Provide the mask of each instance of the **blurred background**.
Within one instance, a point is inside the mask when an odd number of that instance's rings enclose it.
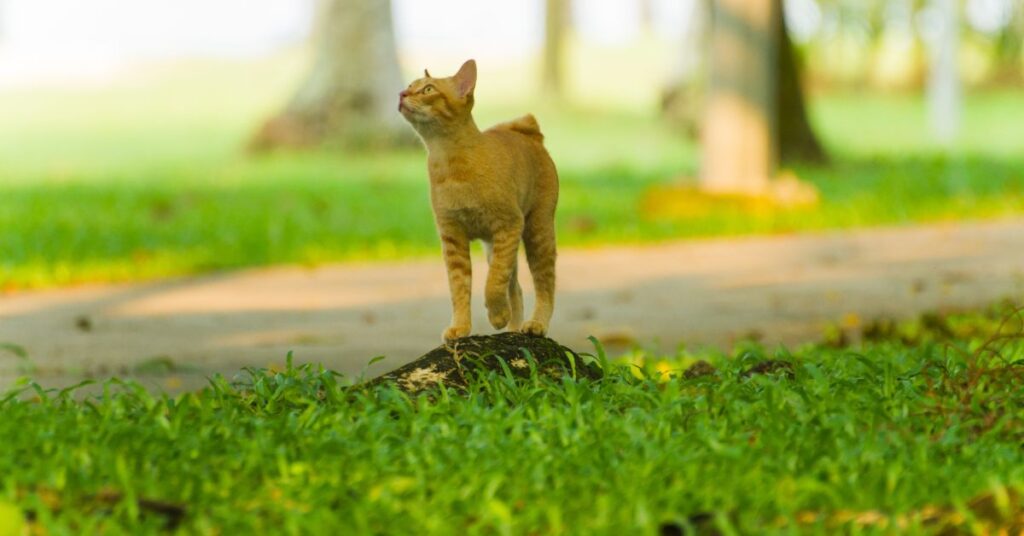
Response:
[[[1024,4],[1019,0],[529,0],[505,2],[494,0],[0,0],[0,288],[8,291],[92,282],[138,280],[265,264],[303,264],[435,254],[437,243],[428,202],[423,150],[394,109],[398,91],[427,68],[436,76],[449,76],[471,56],[480,65],[475,114],[481,127],[529,112],[536,114],[561,174],[560,243],[575,246],[656,241],[682,237],[775,233],[1007,216],[1024,212]]]

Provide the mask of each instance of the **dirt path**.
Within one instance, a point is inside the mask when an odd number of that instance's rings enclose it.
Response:
[[[756,332],[768,342],[792,343],[816,339],[825,325],[847,318],[906,317],[937,308],[983,305],[1008,296],[1024,297],[1024,220],[859,231],[855,233],[683,242],[657,246],[564,251],[559,260],[559,290],[552,336],[566,344],[586,351],[590,334],[621,343],[631,340],[669,350],[680,344],[723,344]],[[374,355],[388,356],[365,371],[371,376],[401,365],[436,345],[449,317],[446,280],[440,259],[405,263],[331,266],[315,269],[275,268],[145,284],[106,286],[0,296],[0,343],[13,343],[28,352],[27,361],[0,347],[0,389],[29,369],[45,384],[61,385],[86,376],[135,375],[172,390],[199,384],[213,371],[235,374],[241,367],[279,365],[292,350],[297,362],[320,362],[345,374],[358,375]],[[485,266],[476,264],[474,294],[475,332],[488,332],[480,290]],[[527,305],[532,301],[532,287],[526,282]]]

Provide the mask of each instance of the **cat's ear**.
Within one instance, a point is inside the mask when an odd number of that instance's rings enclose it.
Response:
[[[464,97],[474,91],[477,78],[477,70],[475,60],[471,59],[464,63],[454,77],[459,97]]]
[[[426,69],[424,69],[424,76],[427,78],[431,78],[431,76],[428,70]]]

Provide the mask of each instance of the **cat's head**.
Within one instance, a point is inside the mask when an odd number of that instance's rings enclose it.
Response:
[[[434,78],[425,70],[425,76],[412,82],[399,96],[398,110],[415,129],[422,134],[446,130],[446,127],[457,125],[469,118],[474,104],[474,92],[477,76],[476,62],[471,59],[466,61],[455,75],[447,78]]]

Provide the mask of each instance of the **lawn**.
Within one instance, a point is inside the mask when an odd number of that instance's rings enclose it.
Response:
[[[743,344],[731,352],[632,357],[632,363],[608,365],[601,380],[512,380],[498,373],[476,378],[468,392],[435,391],[411,397],[389,387],[349,391],[346,379],[305,364],[277,372],[254,370],[232,381],[217,377],[203,390],[170,397],[112,379],[95,397],[25,385],[0,400],[0,534],[15,534],[26,526],[47,534],[143,534],[171,529],[197,534],[288,533],[403,534],[679,534],[692,526],[728,534],[819,533],[936,533],[943,528],[965,532],[1024,524],[1024,414],[1022,318],[1003,305],[981,313],[931,316],[901,324],[880,323],[867,327],[862,348],[817,343],[790,351]],[[742,374],[765,359],[786,361],[792,373]],[[710,360],[718,372],[689,378],[680,373],[698,359]]]
[[[0,291],[88,282],[134,280],[278,263],[316,264],[351,259],[382,259],[434,254],[438,247],[429,210],[423,149],[383,153],[325,152],[250,156],[240,149],[260,118],[280,102],[292,82],[288,75],[270,79],[268,69],[214,65],[186,71],[159,71],[125,84],[79,91],[5,92],[0,104]],[[538,115],[563,179],[558,219],[560,244],[578,246],[756,233],[776,233],[954,219],[999,217],[1024,212],[1024,125],[1006,118],[1024,116],[1024,97],[1006,92],[975,95],[968,98],[963,135],[954,152],[946,153],[928,141],[924,102],[912,96],[827,95],[813,101],[813,117],[835,160],[831,167],[796,166],[797,174],[820,189],[822,202],[811,208],[747,210],[730,202],[715,203],[668,219],[647,211],[646,194],[657,185],[692,183],[697,167],[697,149],[640,107],[545,106],[512,96],[480,98],[479,121],[482,126],[531,110]]]

